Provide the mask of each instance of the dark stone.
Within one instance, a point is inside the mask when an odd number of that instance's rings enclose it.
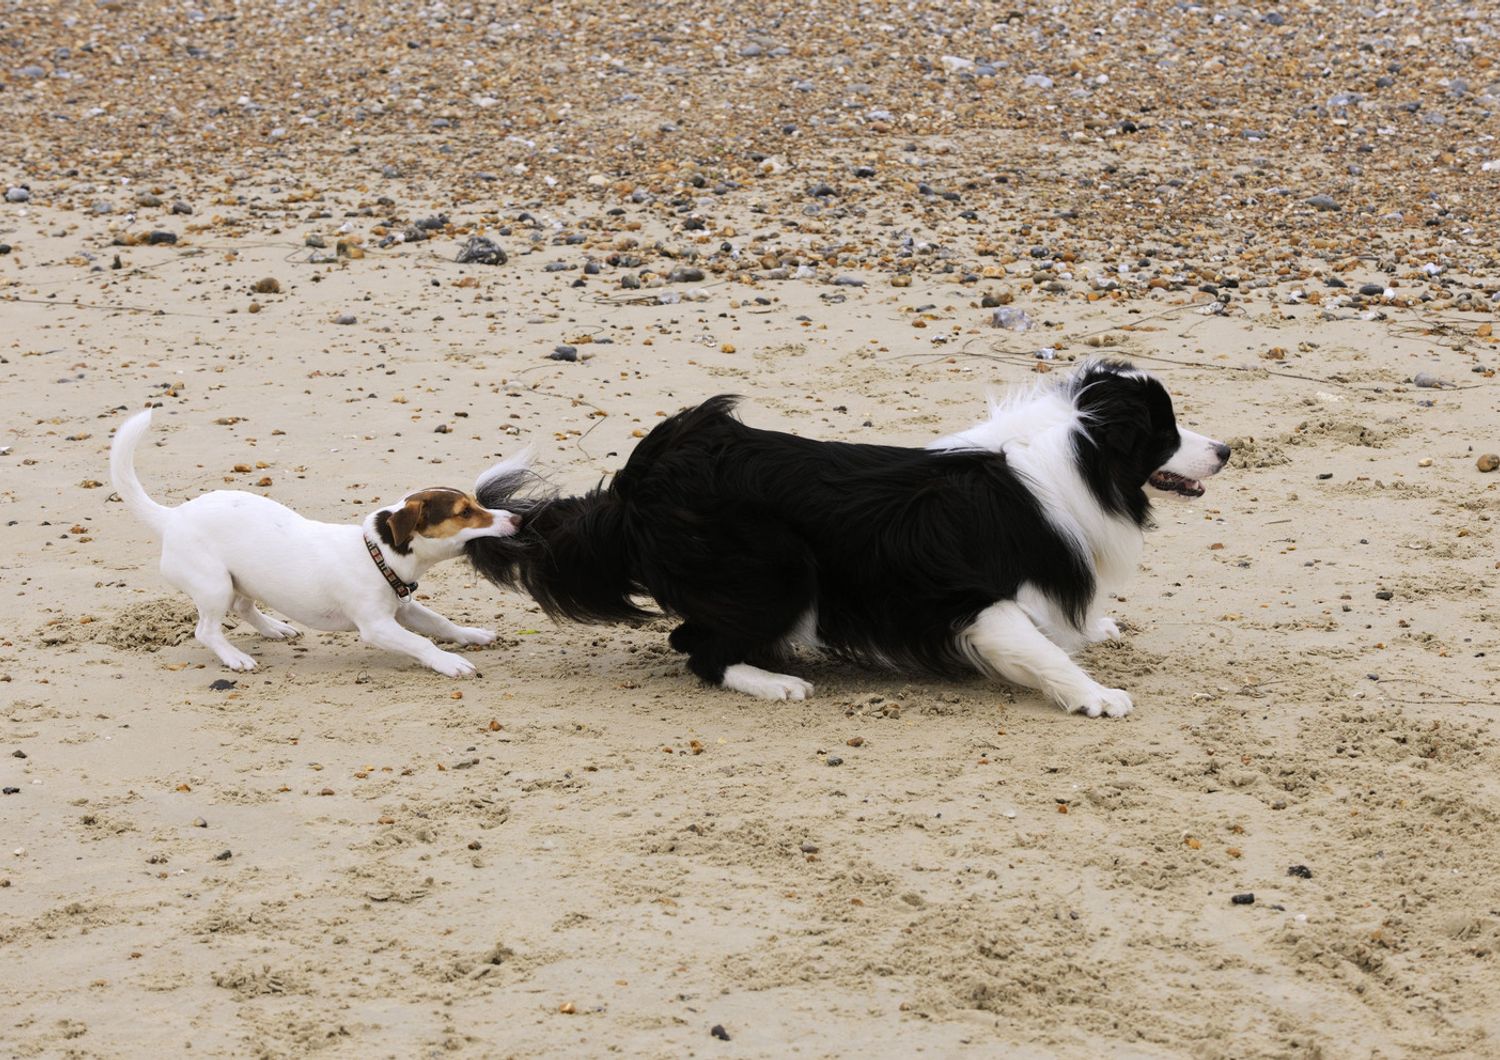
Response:
[[[210,684],[209,689],[216,691],[227,691],[236,688],[236,681],[221,678],[214,681]]]
[[[504,265],[508,259],[505,251],[492,240],[479,236],[471,236],[459,250],[456,260],[460,264]]]
[[[1305,879],[1311,879],[1313,874],[1309,867],[1301,864],[1288,866],[1287,875],[1290,876]]]
[[[724,1041],[728,1041],[732,1039],[726,1029],[721,1024],[717,1024],[712,1027],[710,1032],[712,1037]]]
[[[1255,895],[1249,891],[1244,893],[1232,895],[1231,901],[1233,905],[1247,905],[1254,904],[1255,900]]]
[[[578,359],[576,347],[567,344],[560,344],[548,355],[549,359],[570,362],[576,362]]]
[[[173,232],[161,230],[156,230],[149,233],[147,240],[148,245],[165,245],[175,244],[178,240],[177,234]]]

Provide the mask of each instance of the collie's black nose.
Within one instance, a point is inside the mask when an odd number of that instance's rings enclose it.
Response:
[[[1222,465],[1228,461],[1232,452],[1231,447],[1223,443],[1218,443],[1215,448],[1215,452]]]

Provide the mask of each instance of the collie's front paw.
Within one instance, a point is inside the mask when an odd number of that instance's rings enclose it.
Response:
[[[1064,705],[1072,713],[1081,713],[1089,717],[1098,717],[1102,715],[1114,718],[1124,717],[1130,713],[1133,708],[1132,700],[1124,690],[1096,686],[1075,701]]]
[[[1106,616],[1101,616],[1090,621],[1086,627],[1084,632],[1089,643],[1098,643],[1103,641],[1120,639],[1122,635],[1119,627],[1115,620]]]

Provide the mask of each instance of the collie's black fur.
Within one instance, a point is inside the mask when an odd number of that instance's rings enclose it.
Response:
[[[479,485],[481,503],[521,515],[521,531],[511,538],[476,540],[467,547],[472,563],[491,582],[526,590],[554,617],[597,623],[644,617],[638,598],[649,597],[682,622],[670,639],[702,679],[718,684],[727,666],[767,658],[811,615],[820,644],[850,658],[946,673],[974,671],[957,635],[983,610],[1029,584],[1050,600],[1071,625],[1081,627],[1096,590],[1094,563],[1076,534],[1061,529],[1030,483],[999,452],[968,448],[942,451],[812,440],[746,426],[733,415],[736,398],[721,395],[663,421],[641,442],[612,482],[579,497],[527,496],[522,474],[504,475]],[[1159,386],[1110,387],[1129,366],[1107,365],[1097,375],[1079,374],[1068,396],[1079,418],[1071,456],[1100,509],[1140,527],[1150,518],[1144,483],[1178,445],[1170,400]]]

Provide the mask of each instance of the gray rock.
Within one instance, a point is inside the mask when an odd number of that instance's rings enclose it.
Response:
[[[667,283],[694,283],[703,281],[705,277],[704,271],[695,267],[683,266],[677,266],[670,271],[667,277]]]
[[[18,186],[14,186],[7,189],[5,196],[7,202],[16,203],[24,203],[30,200],[31,194],[28,188]]]
[[[357,322],[356,315],[345,313],[336,317],[334,323],[341,325],[351,325]]]
[[[1340,205],[1334,200],[1332,196],[1325,194],[1319,194],[1309,197],[1306,201],[1308,204],[1321,211],[1337,211],[1341,210]]]

